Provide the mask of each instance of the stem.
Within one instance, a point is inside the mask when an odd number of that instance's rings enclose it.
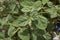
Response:
[[[18,33],[17,33],[20,29],[21,28],[17,28],[17,30],[13,33],[14,39],[15,40],[20,40],[19,36],[18,38]]]
[[[20,31],[20,28],[16,28],[18,29],[12,34],[16,35],[15,34],[19,29]]]
[[[32,35],[31,26],[28,26],[28,28],[30,36],[30,40],[32,40]]]

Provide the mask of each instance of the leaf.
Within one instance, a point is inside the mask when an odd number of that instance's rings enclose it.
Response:
[[[40,15],[37,20],[38,22],[38,24],[35,24],[37,28],[42,29],[42,30],[46,29],[48,21],[47,18],[44,17]]]
[[[19,18],[11,23],[8,24],[12,25],[16,27],[29,25],[31,24],[31,20],[28,16],[24,15],[21,15]]]
[[[60,4],[60,0],[58,0],[59,2]]]
[[[0,40],[4,40],[2,39],[0,39]]]
[[[44,40],[46,39],[42,36],[38,36],[37,39],[38,40]]]
[[[26,26],[27,24],[27,19],[28,17],[24,15],[19,16],[21,17],[18,17],[18,19],[9,24],[17,27],[20,26]],[[25,22],[26,22],[26,23],[25,24]]]
[[[51,39],[51,35],[49,33],[45,33],[43,36],[46,40],[50,40]]]
[[[9,4],[9,7],[8,12],[10,13],[14,13],[15,14],[19,12],[18,8],[17,8],[16,4],[12,3],[14,4]]]
[[[29,7],[25,7],[20,10],[23,12],[30,12],[32,9]]]
[[[42,0],[42,4],[44,5],[50,0]]]
[[[23,7],[25,8],[22,8],[22,12],[33,12],[35,10],[39,11],[40,10],[42,5],[41,1],[31,2],[28,3],[28,1],[26,2],[24,2],[24,5],[27,5]],[[23,3],[21,4],[23,5]],[[30,4],[30,5],[29,6],[29,4]],[[39,5],[38,6],[38,4],[39,4]]]
[[[33,34],[32,35],[32,40],[37,40],[37,35]]]
[[[49,32],[53,30],[55,28],[55,24],[54,24],[50,22],[49,24],[48,22],[47,29],[45,29]]]
[[[0,12],[1,12],[5,9],[3,7],[0,7]]]
[[[43,30],[38,28],[34,30],[33,33],[37,36],[43,36],[41,35],[45,34],[45,30]]]
[[[53,18],[57,17],[57,12],[51,14],[51,18]]]
[[[16,9],[12,11],[10,11],[10,13],[17,14],[19,12],[18,8],[14,8]]]
[[[5,0],[0,0],[0,2],[3,2]]]
[[[53,7],[51,8],[46,9],[46,13],[47,11],[50,15],[50,18],[54,18],[57,17],[57,10]]]
[[[1,20],[1,24],[3,25],[7,24],[11,16],[9,14],[8,16],[2,19]]]
[[[23,1],[35,1],[33,0],[20,0]]]
[[[39,11],[40,10],[42,5],[41,1],[36,1],[36,3],[35,1],[33,5],[32,5],[35,10]]]
[[[12,40],[9,36],[8,38],[2,39],[5,40]]]
[[[47,1],[47,5],[50,7],[54,6],[53,5],[53,3],[49,1],[48,3]]]
[[[8,32],[9,37],[12,37],[14,35],[15,29],[13,26],[10,26]]]
[[[26,33],[29,33],[27,31],[29,30],[26,31],[25,27],[24,29],[21,29],[18,33],[19,38],[21,38],[23,40],[30,40],[30,35]]]
[[[33,5],[33,2],[31,1],[23,1],[20,3],[22,7],[29,7]]]
[[[10,4],[9,6],[12,12],[15,8],[17,6],[14,4]]]
[[[31,24],[31,21],[32,19],[26,15],[27,16],[21,16],[17,19],[20,21],[19,24],[21,26],[25,26]]]
[[[4,32],[0,32],[0,38],[2,39],[6,36],[4,35],[5,33]]]

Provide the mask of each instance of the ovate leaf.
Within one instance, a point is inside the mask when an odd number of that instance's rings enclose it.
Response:
[[[18,17],[19,18],[15,20],[11,23],[8,23],[11,25],[16,27],[21,26],[26,26],[27,24],[27,18],[29,18],[25,15],[20,15],[22,16]]]
[[[57,12],[53,13],[52,12],[50,17],[53,18],[57,17]]]
[[[40,15],[37,20],[38,22],[38,24],[36,24],[36,27],[43,30],[46,29],[48,21],[47,18],[44,17]]]
[[[10,26],[8,31],[8,35],[11,37],[14,35],[15,29],[13,26]]]
[[[53,3],[49,1],[48,3],[47,1],[47,5],[50,7],[54,6],[53,5]]]
[[[19,12],[18,7],[17,8],[16,4],[12,3],[13,4],[9,4],[8,8],[9,6],[8,12],[10,13],[14,13],[15,14]]]
[[[32,5],[35,10],[39,11],[40,10],[42,5],[41,1],[36,1],[36,3],[35,1],[33,5]]]
[[[32,1],[22,1],[21,4],[22,7],[29,7],[34,4],[33,3]]]
[[[21,29],[18,33],[19,38],[21,38],[23,40],[30,40],[30,35],[28,33],[28,29],[27,32],[25,28],[23,29]]]
[[[51,35],[49,33],[45,33],[43,36],[46,40],[50,40],[51,39]]]
[[[0,20],[2,25],[3,25],[7,24],[10,19],[11,15],[8,15],[8,16]]]
[[[41,1],[32,2],[28,1],[25,2],[25,0],[22,4],[22,6],[25,8],[22,8],[22,12],[33,12],[35,10],[39,11],[40,10],[42,5]],[[24,5],[23,6],[23,4],[24,4]]]
[[[46,9],[47,10],[45,11],[49,13],[51,18],[53,18],[57,17],[57,9],[56,11],[55,7],[50,8]]]
[[[22,16],[18,17],[19,18],[11,23],[8,23],[11,25],[16,27],[21,26],[25,26],[31,23],[31,19],[26,15],[20,15]]]

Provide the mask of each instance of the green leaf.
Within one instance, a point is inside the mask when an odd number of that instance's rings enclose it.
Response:
[[[51,13],[51,16],[49,17],[53,18],[57,17],[57,12],[55,13]]]
[[[25,8],[22,8],[22,12],[33,12],[35,10],[39,11],[40,10],[42,5],[41,1],[37,1],[33,3],[33,2],[28,3],[28,1],[26,2],[24,2],[24,6],[23,7]],[[22,4],[23,6],[23,3]],[[29,5],[30,4],[32,5]]]
[[[48,33],[49,32],[53,30],[55,28],[55,24],[51,23],[48,23],[47,28]]]
[[[11,16],[9,14],[8,16],[0,20],[2,25],[3,25],[7,24]]]
[[[13,4],[9,4],[8,8],[9,7],[8,13],[9,12],[10,13],[14,13],[15,14],[19,12],[18,7],[17,8],[16,4],[12,3]]]
[[[30,36],[27,31],[29,30],[26,31],[25,27],[24,29],[21,29],[18,33],[19,38],[21,38],[23,40],[30,40]]]
[[[42,36],[38,36],[37,39],[38,40],[44,40],[46,39]]]
[[[11,26],[10,25],[8,32],[9,37],[12,37],[13,36],[15,31],[15,27]]]
[[[25,7],[20,10],[23,12],[31,12],[32,8],[31,10],[31,7]]]
[[[50,18],[53,18],[57,17],[57,11],[55,7],[50,8],[46,9],[46,13],[47,11],[50,15]]]
[[[33,31],[34,35],[39,36],[43,36],[41,35],[45,34],[45,30],[42,30],[38,28],[37,28]]]
[[[58,0],[59,2],[60,4],[60,0]]]
[[[4,2],[4,0],[0,0],[0,2]]]
[[[26,15],[21,15],[19,18],[11,23],[8,23],[11,25],[16,27],[20,26],[24,26],[29,25],[31,24],[31,20],[30,17],[29,17]]]
[[[22,7],[29,7],[33,5],[33,2],[31,1],[23,1],[20,3]]]
[[[0,40],[4,40],[2,39],[0,39]]]
[[[0,38],[2,39],[6,36],[4,35],[5,33],[4,32],[0,32]]]
[[[0,7],[0,12],[1,12],[5,9],[3,7]]]
[[[33,34],[32,35],[32,40],[37,40],[37,35]]]
[[[40,15],[37,20],[38,22],[38,24],[35,24],[37,28],[42,29],[42,30],[46,29],[48,21],[47,18],[44,17]]]
[[[24,15],[25,16],[21,16],[15,21],[12,23],[16,25],[17,22],[18,26],[26,26],[27,25],[29,21],[28,22],[28,17]]]
[[[43,36],[46,40],[50,40],[51,39],[51,35],[49,33],[45,33]]]
[[[47,5],[50,7],[54,6],[53,5],[53,3],[49,1],[48,3],[47,1]]]
[[[9,6],[12,12],[15,8],[17,6],[14,4],[10,4]]]
[[[2,39],[5,40],[12,40],[9,36],[8,38]]]
[[[35,1],[33,5],[32,5],[35,10],[39,11],[40,10],[42,5],[41,1],[36,1],[36,3]]]
[[[42,0],[42,4],[44,5],[50,0]]]

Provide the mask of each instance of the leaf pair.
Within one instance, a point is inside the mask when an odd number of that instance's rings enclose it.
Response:
[[[40,10],[42,5],[41,2],[42,1],[31,2],[33,1],[23,1],[22,3],[21,1],[21,6],[24,8],[20,9],[23,11],[21,12],[33,12],[34,10],[39,11]]]

